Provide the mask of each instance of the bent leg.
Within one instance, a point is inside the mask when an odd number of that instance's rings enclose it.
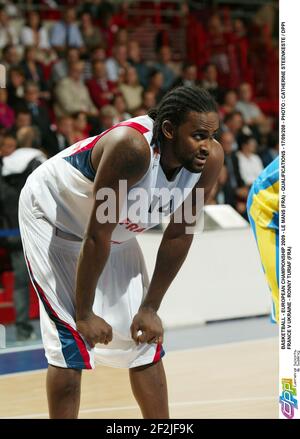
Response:
[[[133,393],[139,405],[144,418],[153,419],[165,419],[169,418],[168,397],[166,377],[162,361],[161,359],[160,361],[142,366],[129,369],[130,380]]]
[[[48,366],[47,381],[47,392],[49,411],[49,415],[51,419],[74,419],[78,417],[80,400],[81,382],[81,370],[75,369],[60,368],[55,366],[50,365]]]

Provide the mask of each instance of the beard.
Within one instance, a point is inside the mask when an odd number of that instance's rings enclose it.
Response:
[[[193,157],[194,158],[181,160],[181,163],[183,167],[187,170],[192,173],[200,173],[203,171],[204,165],[200,165],[195,163],[195,158]]]

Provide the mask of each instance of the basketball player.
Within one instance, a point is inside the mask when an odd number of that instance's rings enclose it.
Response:
[[[272,308],[271,317],[272,321],[278,323],[279,315],[279,156],[274,161],[269,164],[255,181],[248,196],[247,207],[248,214],[251,226],[255,236],[265,274],[272,296]]]
[[[21,233],[31,279],[39,296],[42,337],[48,362],[47,389],[50,418],[76,418],[79,410],[81,375],[82,369],[92,369],[96,362],[107,366],[128,368],[133,393],[145,418],[169,418],[166,377],[161,359],[163,355],[163,325],[157,313],[164,295],[185,260],[194,236],[186,232],[186,222],[177,223],[172,215],[161,242],[152,279],[149,283],[141,250],[136,239],[136,235],[156,224],[134,221],[118,208],[115,221],[99,222],[99,214],[106,201],[97,195],[104,188],[115,194],[118,201],[120,195],[119,182],[126,180],[127,186],[126,200],[130,208],[133,190],[143,189],[150,194],[152,188],[186,188],[186,196],[192,196],[195,207],[195,192],[197,187],[204,188],[204,198],[207,198],[217,179],[223,163],[223,149],[213,138],[219,126],[216,104],[207,91],[191,87],[178,87],[165,96],[158,108],[145,115],[120,123],[98,136],[81,141],[48,160],[29,177],[21,195],[19,211]],[[171,214],[181,206],[169,199],[167,204],[173,204]],[[154,194],[146,208],[150,211],[155,199]],[[165,204],[158,209],[163,213]]]

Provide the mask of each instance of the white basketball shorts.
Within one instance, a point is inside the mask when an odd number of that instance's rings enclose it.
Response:
[[[111,325],[113,330],[113,339],[108,345],[98,344],[93,350],[77,330],[75,322],[75,279],[77,262],[82,242],[68,240],[56,235],[56,229],[38,212],[34,196],[27,184],[21,192],[19,207],[19,222],[24,252],[32,282],[39,298],[41,332],[47,360],[50,365],[66,368],[85,369],[92,369],[97,363],[113,367],[128,368],[140,366],[159,361],[165,353],[161,344],[149,344],[145,343],[136,345],[131,336],[130,328],[132,321],[140,306],[146,293],[149,282],[143,255],[136,239],[132,239],[122,244],[113,244],[108,260],[98,282],[96,290],[93,311]]]

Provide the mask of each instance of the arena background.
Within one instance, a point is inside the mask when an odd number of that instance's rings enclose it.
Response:
[[[21,148],[32,148],[39,151],[43,161],[77,141],[102,132],[113,124],[130,117],[145,114],[170,89],[177,85],[193,83],[208,89],[218,102],[221,124],[218,138],[225,151],[225,163],[209,204],[205,209],[204,232],[197,235],[185,264],[165,297],[160,313],[166,329],[165,349],[172,417],[217,418],[276,418],[278,409],[277,396],[278,357],[277,352],[277,328],[269,322],[270,297],[246,214],[246,201],[249,188],[255,177],[278,153],[278,3],[274,1],[99,1],[50,1],[6,2],[0,6],[0,37],[1,63],[6,69],[6,88],[0,88],[0,323],[5,326],[5,339],[0,348],[0,417],[47,417],[44,385],[46,364],[40,338],[37,300],[31,286],[26,287],[25,303],[30,299],[30,330],[22,336],[16,331],[14,294],[16,276],[13,269],[14,256],[20,251],[17,225],[15,221],[17,200],[27,169],[6,173],[4,157]],[[81,417],[140,417],[128,386],[126,371],[99,367],[95,372],[85,376]],[[143,235],[139,238],[150,274],[153,269],[157,250],[164,227]]]

